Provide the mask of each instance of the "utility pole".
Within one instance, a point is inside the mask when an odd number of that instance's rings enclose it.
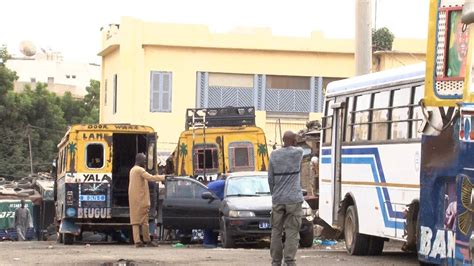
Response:
[[[32,148],[31,143],[31,136],[30,138],[31,129],[29,125],[27,127],[28,142],[29,146],[29,151],[30,165],[31,175],[33,175],[34,174],[33,165]]]
[[[356,25],[355,34],[355,53],[356,75],[360,75],[367,74],[371,72],[372,62],[372,16],[371,0],[356,0],[355,13],[355,27]]]

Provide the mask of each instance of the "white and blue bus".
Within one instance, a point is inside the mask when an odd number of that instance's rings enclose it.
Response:
[[[351,78],[330,83],[327,87],[324,111],[320,155],[320,183],[319,216],[327,223],[344,234],[348,253],[355,255],[377,255],[382,253],[385,240],[394,239],[407,241],[416,246],[416,222],[419,194],[421,137],[419,129],[423,124],[423,116],[419,103],[423,96],[424,88],[425,68],[424,63]]]

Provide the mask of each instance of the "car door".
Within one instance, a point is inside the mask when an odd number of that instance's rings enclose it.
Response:
[[[213,200],[202,199],[202,193],[207,192],[211,192],[203,184],[191,178],[179,177],[167,178],[165,186],[165,195],[162,208],[163,222],[164,227],[175,229],[217,229],[219,226],[219,207],[221,202],[217,197]]]

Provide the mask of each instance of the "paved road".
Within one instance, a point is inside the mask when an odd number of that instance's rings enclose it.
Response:
[[[270,265],[269,248],[204,249],[199,245],[193,245],[182,248],[175,248],[168,244],[163,244],[156,248],[141,248],[137,249],[128,245],[102,244],[77,244],[70,246],[66,246],[52,242],[0,242],[0,265],[28,265],[39,264],[106,265],[121,265],[131,261],[128,265],[248,265]],[[388,245],[382,256],[374,257],[355,257],[347,255],[341,244],[329,249],[325,247],[317,246],[310,249],[300,249],[297,254],[298,265],[418,265],[416,256],[400,252],[398,246]]]

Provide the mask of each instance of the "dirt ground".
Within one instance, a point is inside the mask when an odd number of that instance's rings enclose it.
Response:
[[[270,265],[270,256],[268,247],[263,248],[255,247],[246,247],[234,249],[217,248],[213,249],[205,249],[198,244],[176,248],[169,243],[163,244],[156,248],[135,248],[129,245],[121,245],[105,243],[87,244],[77,244],[70,246],[66,246],[49,241],[42,242],[0,242],[0,265],[36,265],[40,264],[55,265],[138,265]],[[415,255],[400,252],[399,244],[387,243],[383,256],[371,257],[352,257],[347,254],[343,243],[339,243],[335,246],[329,247],[316,245],[312,248],[298,250],[297,257],[297,265],[418,265]]]

